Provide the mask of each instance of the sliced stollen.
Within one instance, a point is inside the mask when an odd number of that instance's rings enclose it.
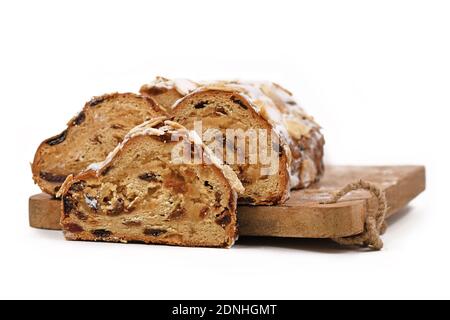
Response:
[[[67,129],[60,134],[46,140],[38,147],[32,166],[33,179],[44,192],[54,195],[58,192],[61,185],[70,174],[77,174],[85,169],[92,163],[102,161],[117,145],[131,129],[147,120],[162,114],[153,101],[138,95],[129,93],[123,94],[115,93],[93,98],[78,115],[69,121]]]
[[[289,198],[291,189],[299,189],[308,187],[319,180],[324,171],[323,157],[324,153],[324,138],[320,131],[320,126],[298,104],[291,93],[277,84],[265,82],[222,81],[197,83],[187,80],[170,80],[158,77],[155,81],[141,88],[140,93],[152,99],[165,110],[176,121],[190,129],[197,129],[200,122],[204,142],[210,147],[215,150],[210,144],[211,134],[219,130],[225,138],[230,129],[242,130],[247,139],[252,131],[257,135],[262,130],[268,132],[266,138],[259,136],[258,145],[252,152],[248,139],[244,148],[232,139],[225,139],[223,146],[225,150],[223,160],[232,167],[245,187],[244,193],[240,194],[239,204],[270,205],[283,203]],[[237,155],[245,155],[245,161],[231,163],[227,154]],[[261,161],[261,154],[268,151],[270,161]],[[263,141],[267,146],[267,150],[260,149]],[[253,161],[256,153],[259,161]],[[266,171],[270,166],[269,175]]]
[[[80,240],[116,242],[134,242],[186,246],[217,247],[231,247],[237,237],[237,191],[242,192],[243,187],[232,169],[219,163],[204,145],[196,134],[173,122],[160,118],[155,118],[133,129],[108,157],[105,161],[74,177],[69,175],[61,189],[62,207],[61,225],[68,240]]]

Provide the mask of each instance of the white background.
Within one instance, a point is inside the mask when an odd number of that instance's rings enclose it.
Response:
[[[450,223],[449,189],[450,27],[450,5],[448,1],[242,1],[65,1],[0,1],[0,75],[2,152],[1,159],[0,298],[111,298],[190,299],[293,298],[450,298],[450,259],[448,247]],[[304,107],[323,125],[327,140],[327,162],[337,164],[425,164],[428,171],[428,191],[412,203],[409,211],[394,221],[384,239],[386,246],[382,252],[357,252],[340,248],[328,241],[256,239],[245,239],[231,250],[173,248],[169,247],[65,242],[61,233],[35,230],[27,226],[27,201],[29,196],[40,191],[32,182],[29,164],[39,143],[62,130],[65,124],[92,96],[114,91],[134,91],[157,75],[203,79],[234,78],[274,80],[294,91]]]

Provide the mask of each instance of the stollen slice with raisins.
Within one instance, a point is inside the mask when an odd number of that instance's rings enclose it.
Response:
[[[70,175],[61,188],[62,204],[61,224],[66,238],[70,240],[102,241],[111,242],[134,242],[150,244],[209,247],[231,247],[237,237],[237,192],[243,192],[242,185],[230,167],[222,165],[202,143],[196,133],[188,130],[176,123],[159,118],[149,121],[132,130],[103,163],[94,165],[88,170],[74,177]]]
[[[325,142],[319,126],[300,106],[289,91],[274,83],[270,82],[223,81],[211,82],[195,82],[183,79],[168,80],[159,76],[155,81],[142,87],[140,92],[153,100],[170,114],[174,120],[190,129],[196,128],[196,123],[201,123],[201,129],[205,133],[211,130],[218,130],[225,137],[227,132],[234,131],[238,140],[247,139],[244,147],[232,139],[226,138],[223,144],[224,162],[230,165],[243,183],[246,191],[238,197],[241,204],[264,205],[282,204],[289,198],[291,189],[307,188],[320,179],[324,171],[323,159]],[[248,141],[252,134],[257,137],[258,146],[251,153]],[[211,134],[202,137],[210,148],[216,149],[210,143]],[[266,132],[266,136],[259,136],[260,132]],[[244,156],[238,161],[239,154]],[[264,150],[260,145],[266,145]],[[228,155],[232,155],[231,162]]]
[[[67,129],[60,134],[46,140],[38,147],[32,166],[33,179],[44,192],[53,195],[57,193],[61,185],[70,174],[76,174],[87,168],[91,163],[103,161],[106,157],[122,140],[131,129],[147,120],[162,114],[153,101],[138,95],[129,93],[122,94],[116,93],[93,98],[76,117],[69,121]]]

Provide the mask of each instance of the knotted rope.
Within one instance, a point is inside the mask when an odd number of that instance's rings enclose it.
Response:
[[[383,242],[380,236],[385,233],[387,226],[386,221],[385,221],[388,208],[385,192],[381,188],[374,184],[360,179],[359,181],[349,184],[341,190],[333,195],[332,199],[324,203],[327,204],[333,204],[337,202],[350,192],[358,190],[365,190],[371,193],[378,201],[378,208],[376,212],[370,209],[368,215],[366,218],[364,230],[361,234],[342,238],[336,238],[332,240],[342,245],[353,246],[355,245],[372,248],[374,250],[381,250],[383,247]]]

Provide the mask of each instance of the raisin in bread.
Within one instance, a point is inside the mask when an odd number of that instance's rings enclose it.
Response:
[[[240,195],[239,203],[266,205],[283,203],[288,199],[291,189],[306,188],[320,179],[324,171],[323,157],[324,139],[320,131],[320,127],[298,104],[291,93],[277,84],[266,82],[225,81],[204,83],[197,83],[187,80],[169,80],[162,78],[157,78],[154,82],[142,87],[141,94],[151,98],[168,112],[174,120],[192,129],[195,121],[202,121],[203,132],[209,129],[220,129],[225,136],[226,129],[241,129],[245,131],[252,129],[264,129],[268,132],[267,145],[271,143],[275,146],[271,151],[279,153],[277,174],[267,174],[261,171],[261,163],[255,164],[249,160],[249,144],[246,151],[237,150],[235,145],[230,147],[235,148],[234,153],[245,152],[245,163],[230,164],[242,182],[245,187],[245,192]],[[224,146],[227,153],[228,148]]]
[[[134,242],[185,246],[228,247],[232,246],[237,236],[237,190],[242,191],[242,185],[231,168],[221,165],[203,145],[198,136],[175,123],[160,118],[156,118],[132,130],[105,161],[74,177],[69,176],[61,189],[63,211],[61,221],[66,238],[70,240],[78,240],[120,242]],[[178,161],[187,155],[185,151],[180,153],[178,149],[184,142],[189,157],[188,161]],[[190,161],[192,155],[197,159],[204,160],[199,162]]]
[[[38,148],[32,165],[33,179],[44,192],[55,195],[68,175],[79,173],[92,163],[102,161],[117,145],[132,128],[160,114],[154,102],[144,97],[133,94],[111,94],[95,98],[86,104],[83,110],[68,123],[68,128],[58,135],[44,141]]]

